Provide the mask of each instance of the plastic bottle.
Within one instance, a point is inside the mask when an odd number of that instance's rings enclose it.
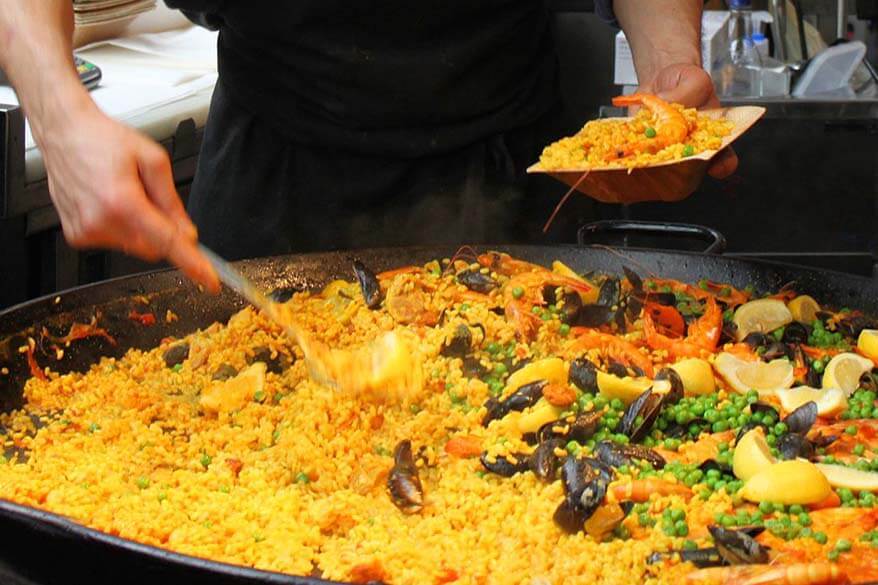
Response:
[[[729,36],[728,49],[713,69],[714,84],[720,97],[755,97],[761,95],[760,84],[762,63],[760,55],[753,41],[752,9],[750,0],[729,0],[730,14],[728,29]]]

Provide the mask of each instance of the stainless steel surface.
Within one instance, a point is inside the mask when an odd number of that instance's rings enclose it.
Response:
[[[841,39],[846,38],[847,28],[847,16],[848,12],[846,0],[837,0],[836,30],[836,39]]]
[[[786,0],[770,0],[769,10],[773,18],[772,29],[773,44],[775,51],[775,58],[782,62],[787,62],[786,33]]]

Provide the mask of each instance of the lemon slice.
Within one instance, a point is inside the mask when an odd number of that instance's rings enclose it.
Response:
[[[775,299],[761,299],[745,303],[738,308],[734,314],[733,321],[737,328],[737,340],[743,340],[750,332],[770,332],[793,321],[793,317],[790,311],[782,301]]]
[[[771,455],[770,448],[765,438],[764,431],[760,426],[747,432],[735,446],[733,458],[733,471],[736,477],[746,481],[764,469],[772,465],[776,462],[775,458]]]
[[[817,317],[817,312],[821,310],[820,305],[811,296],[805,295],[800,295],[791,300],[787,306],[794,320],[801,323],[810,325]]]
[[[752,502],[769,502],[787,505],[798,504],[810,504],[820,502],[830,495],[831,487],[825,475],[820,471],[816,465],[805,460],[798,459],[776,463],[765,468],[749,479],[740,490],[740,495],[745,499]]]
[[[617,398],[623,401],[626,405],[631,403],[639,396],[653,385],[653,381],[648,378],[642,377],[620,377],[600,371],[598,371],[596,379],[598,390],[602,395],[611,400]]]
[[[831,486],[838,488],[846,488],[855,491],[868,491],[873,492],[878,491],[878,473],[867,471],[863,471],[855,468],[838,465],[817,463],[816,465],[821,472],[825,475]]]
[[[772,395],[777,389],[790,388],[794,382],[794,367],[788,360],[782,359],[774,360],[767,363],[759,361],[754,362],[743,360],[729,353],[723,352],[715,358],[714,367],[717,372],[734,391],[744,394],[752,389],[758,391],[761,396]]]
[[[587,292],[579,292],[580,299],[586,304],[595,304],[598,300],[600,287],[581,276],[561,261],[556,260],[552,262],[552,271],[556,274],[579,281],[591,287],[591,290]]]
[[[699,395],[710,394],[715,391],[715,380],[712,368],[709,363],[705,360],[697,358],[689,358],[678,361],[670,367],[679,375],[683,383],[684,390],[687,395]]]
[[[779,400],[784,411],[790,412],[810,401],[816,402],[818,416],[829,416],[843,411],[847,406],[846,394],[843,390],[836,388],[817,389],[806,386],[799,386],[794,388],[777,390],[775,394]]]
[[[874,366],[873,362],[869,359],[854,353],[848,352],[838,354],[830,360],[826,367],[822,381],[823,388],[841,388],[848,397],[859,387],[859,380],[863,373],[870,371]]]
[[[872,359],[878,359],[878,330],[872,329],[863,329],[858,338],[857,347],[864,355]]]
[[[553,357],[539,360],[526,365],[509,376],[504,393],[505,395],[515,391],[522,386],[540,380],[544,380],[550,383],[564,384],[567,380],[567,371],[564,362],[561,358]]]

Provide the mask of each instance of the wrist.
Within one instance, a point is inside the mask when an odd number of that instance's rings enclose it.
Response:
[[[687,65],[692,65],[698,67],[702,67],[702,60],[700,51],[694,48],[687,48],[670,51],[654,50],[649,56],[647,62],[643,63],[639,71],[639,85],[641,89],[648,89],[653,87],[658,76],[665,69],[672,66]]]
[[[56,77],[56,85],[52,88],[43,88],[37,92],[36,100],[28,100],[30,107],[25,107],[25,112],[28,117],[36,143],[44,150],[49,149],[55,144],[63,141],[63,136],[70,132],[77,132],[83,120],[89,118],[100,111],[76,75],[66,76]]]

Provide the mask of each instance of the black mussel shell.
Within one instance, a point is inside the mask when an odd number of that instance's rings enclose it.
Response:
[[[676,297],[673,293],[667,292],[650,292],[646,294],[645,301],[646,302],[654,303],[666,306],[676,306],[677,302]]]
[[[775,339],[761,332],[751,332],[744,337],[743,342],[745,343],[754,350],[760,347],[765,347]]]
[[[539,443],[556,438],[562,438],[567,441],[574,440],[580,443],[584,443],[594,435],[597,431],[599,423],[604,414],[604,410],[592,410],[594,411],[580,413],[574,417],[569,417],[544,424],[538,431],[536,437]]]
[[[713,459],[707,459],[700,464],[699,468],[702,472],[706,472],[712,469],[716,469],[722,473],[731,475],[733,472],[732,467],[726,464],[722,464],[717,461]]]
[[[630,465],[636,460],[641,460],[646,461],[655,469],[662,469],[666,463],[665,459],[655,451],[642,445],[634,444],[629,444],[625,445],[609,441],[601,441],[596,445],[593,453],[596,458],[609,466],[617,468],[623,465]]]
[[[600,288],[597,304],[609,307],[613,305],[618,305],[620,298],[620,283],[618,279],[614,277],[608,277],[602,284]]]
[[[456,275],[457,281],[465,286],[470,290],[481,293],[486,294],[490,292],[499,285],[490,275],[477,270],[468,269],[460,272]]]
[[[764,361],[769,361],[786,357],[790,357],[790,351],[787,345],[778,341],[772,341],[767,345],[761,357]]]
[[[721,333],[719,342],[721,345],[726,343],[733,342],[737,341],[737,325],[731,322],[724,321],[722,325]]]
[[[679,555],[680,559],[685,562],[690,562],[698,568],[714,567],[723,565],[725,562],[720,555],[716,547],[708,547],[699,549],[691,550],[682,549],[665,553],[659,552],[655,552],[647,557],[647,564],[654,564],[662,562],[667,559],[671,559],[675,555]]]
[[[382,299],[380,285],[375,273],[370,270],[359,260],[353,260],[353,268],[363,296],[366,306],[371,309],[377,309],[380,305]]]
[[[807,343],[810,332],[808,327],[798,322],[792,322],[785,326],[782,342],[796,344],[802,344]]]
[[[824,435],[820,432],[810,438],[810,442],[814,445],[815,448],[825,448],[835,442],[840,437],[837,435]]]
[[[166,367],[171,368],[184,362],[189,356],[190,347],[188,343],[182,342],[173,345],[163,352],[163,357]]]
[[[267,372],[280,374],[295,362],[295,356],[290,357],[279,351],[274,352],[273,357],[271,349],[265,346],[260,346],[254,349],[254,354],[247,359],[248,363],[262,362],[266,364]]]
[[[682,380],[678,373],[671,368],[663,368],[656,374],[655,381],[669,380],[671,386],[670,391],[663,396],[663,405],[675,404],[684,397],[684,388]]]
[[[413,459],[411,441],[403,440],[394,449],[394,463],[387,480],[387,487],[393,503],[404,513],[416,513],[423,507],[423,490],[418,473],[418,469]]]
[[[562,296],[563,301],[563,306],[560,307],[559,317],[561,322],[570,325],[577,325],[579,321],[580,312],[583,306],[582,300],[578,294],[574,292],[564,292]]]
[[[805,377],[804,383],[808,386],[814,388],[820,388],[822,385],[822,376],[812,368],[809,368]]]
[[[816,421],[818,413],[816,402],[810,401],[803,404],[790,413],[783,421],[787,426],[790,433],[806,434],[809,431]]]
[[[575,534],[583,530],[585,522],[593,511],[589,514],[583,509],[565,498],[559,505],[553,515],[553,519],[556,524],[560,528],[569,534]]]
[[[875,375],[872,371],[861,374],[858,387],[868,391],[878,392],[878,380]],[[813,387],[820,387],[818,385]]]
[[[814,446],[807,438],[800,434],[790,432],[783,435],[777,440],[776,447],[782,460],[790,460],[798,458],[802,458],[810,460],[814,457]]]
[[[529,469],[529,456],[525,454],[515,454],[513,458],[517,461],[513,462],[503,456],[497,455],[494,462],[489,462],[487,458],[487,453],[483,453],[479,460],[485,469],[490,472],[503,477],[510,477],[518,473],[523,472]]]
[[[648,389],[627,407],[615,432],[622,433],[629,437],[632,442],[640,442],[651,429],[660,412],[663,398]],[[637,417],[642,417],[642,423],[637,425]]]
[[[724,528],[720,526],[710,525],[708,529],[713,539],[718,552],[725,562],[732,565],[745,564],[760,564],[768,562],[768,550],[757,542],[750,535],[743,531]]]
[[[544,379],[523,385],[505,399],[501,400],[491,397],[485,404],[487,411],[482,423],[486,427],[493,420],[502,418],[512,411],[521,411],[535,404],[542,396],[542,389],[547,383]]]
[[[596,377],[597,371],[595,366],[591,361],[584,357],[578,357],[571,364],[568,376],[568,381],[584,392],[595,393],[598,391]]]
[[[628,267],[623,265],[622,268],[624,274],[634,290],[643,290],[643,282],[637,273]]]
[[[628,369],[622,364],[618,362],[611,361],[607,368],[607,372],[618,377],[625,377],[629,376]]]
[[[459,324],[455,329],[452,336],[440,350],[440,355],[448,357],[463,357],[469,353],[472,349],[473,337],[469,327],[464,324]]]
[[[739,429],[735,439],[736,446],[740,441],[743,436],[749,431],[753,429],[761,426],[767,436],[769,432],[769,428],[764,423],[752,421],[750,421],[745,424]]]
[[[564,439],[552,439],[543,442],[534,450],[529,459],[529,467],[538,478],[544,481],[554,481],[561,463],[560,459],[556,453],[556,449],[563,449],[565,445]]]
[[[546,304],[554,304],[558,301],[557,293],[560,288],[553,285],[544,285],[541,292],[543,300]]]
[[[878,328],[878,322],[862,315],[853,315],[840,320],[838,324],[838,330],[845,336],[852,339],[857,339],[863,329],[874,329]]]
[[[615,312],[611,307],[599,304],[592,304],[588,305],[584,305],[580,308],[578,316],[577,324],[586,327],[598,327],[607,324],[614,318]]]
[[[223,381],[234,377],[238,374],[238,370],[234,368],[234,367],[227,363],[224,363],[217,367],[217,368],[212,375],[212,380],[217,381]]]

